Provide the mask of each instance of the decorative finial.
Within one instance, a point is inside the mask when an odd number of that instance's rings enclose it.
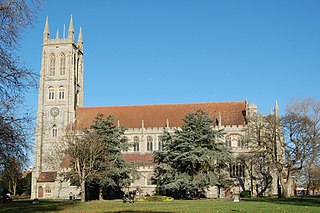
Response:
[[[74,32],[73,21],[72,16],[71,14],[70,21],[68,32],[68,38],[72,39],[73,41],[74,39]]]
[[[59,39],[59,29],[57,29],[56,35],[56,39]]]
[[[49,40],[50,38],[49,26],[48,19],[48,15],[46,18],[45,29],[44,27],[44,31],[43,35],[44,33],[43,38],[45,40]]]

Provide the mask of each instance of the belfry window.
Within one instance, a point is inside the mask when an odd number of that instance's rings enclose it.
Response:
[[[48,90],[48,99],[50,100],[54,100],[54,88],[50,87]]]
[[[55,74],[55,55],[53,54],[50,55],[49,71],[49,76],[54,76]]]
[[[147,151],[151,152],[152,150],[153,152],[153,138],[150,136],[148,136],[147,139]]]
[[[65,89],[62,87],[60,87],[59,90],[59,98],[60,100],[65,99]]]
[[[65,70],[66,62],[66,58],[64,53],[63,52],[60,56],[60,75],[65,75]]]
[[[133,151],[135,152],[139,152],[139,137],[137,136],[135,136],[133,140],[134,144],[133,142]]]
[[[57,137],[58,135],[58,130],[55,124],[52,129],[52,137]]]

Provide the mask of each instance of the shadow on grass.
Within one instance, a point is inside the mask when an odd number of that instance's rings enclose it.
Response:
[[[71,202],[67,200],[42,200],[37,204],[32,204],[32,199],[27,199],[29,200],[16,200],[9,203],[0,203],[0,213],[5,212],[17,212],[21,213],[40,212],[50,212],[63,211],[70,207],[81,204],[81,202],[79,201],[73,201]],[[144,211],[138,210],[121,210],[119,211],[106,211],[104,212],[113,213],[140,213],[138,212],[145,213],[149,212],[156,213],[169,213],[169,211],[152,211],[148,210]]]
[[[27,212],[31,212],[52,211],[59,211],[64,210],[67,206],[71,206],[75,205],[80,202],[76,201],[72,202],[64,200],[42,200],[37,204],[32,204],[32,200],[27,199],[29,200],[19,200],[13,201],[9,203],[0,203],[0,212],[17,212],[22,213]]]
[[[292,198],[258,198],[248,199],[244,199],[244,201],[249,202],[267,202],[281,204],[287,205],[306,206],[313,206],[320,207],[320,198],[318,197],[296,197]]]

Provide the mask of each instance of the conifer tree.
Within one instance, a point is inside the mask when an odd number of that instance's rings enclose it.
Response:
[[[155,171],[161,189],[171,193],[172,196],[189,197],[194,197],[199,196],[207,189],[211,186],[220,185],[224,185],[224,174],[223,169],[231,158],[231,154],[221,141],[223,134],[223,130],[215,130],[213,127],[213,120],[203,111],[199,110],[194,113],[188,114],[183,120],[186,124],[180,128],[176,129],[174,133],[164,132],[162,138],[164,145],[163,151],[155,152],[154,160],[157,164]]]

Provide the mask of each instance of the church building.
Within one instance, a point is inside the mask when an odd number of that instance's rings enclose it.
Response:
[[[132,106],[84,107],[84,56],[82,32],[81,27],[76,41],[72,18],[71,16],[67,37],[62,39],[57,31],[55,39],[50,37],[48,18],[46,20],[43,36],[40,82],[38,94],[38,109],[36,117],[36,124],[34,154],[34,166],[32,178],[32,198],[68,198],[68,193],[79,194],[79,189],[75,186],[71,186],[69,182],[63,180],[59,173],[65,169],[64,162],[55,162],[54,152],[53,148],[65,134],[66,126],[75,125],[79,128],[89,127],[98,114],[113,115],[117,124],[126,127],[125,138],[133,146],[122,154],[127,162],[140,162],[141,166],[137,169],[142,173],[141,177],[132,184],[129,190],[140,189],[142,194],[154,195],[156,186],[153,171],[155,165],[152,160],[153,152],[162,149],[163,143],[160,137],[164,130],[171,132],[183,125],[182,119],[189,113],[200,109],[208,113],[215,122],[214,129],[224,129],[225,134],[224,138],[225,144],[235,156],[248,151],[244,143],[248,115],[257,113],[257,104],[251,104],[246,101],[228,102],[218,102],[179,104],[144,105]],[[230,197],[230,189],[219,189],[212,187],[207,193],[207,197]],[[237,164],[230,167],[230,178],[237,176],[247,177],[247,173],[243,165]],[[275,182],[268,193],[273,194],[278,193]]]

